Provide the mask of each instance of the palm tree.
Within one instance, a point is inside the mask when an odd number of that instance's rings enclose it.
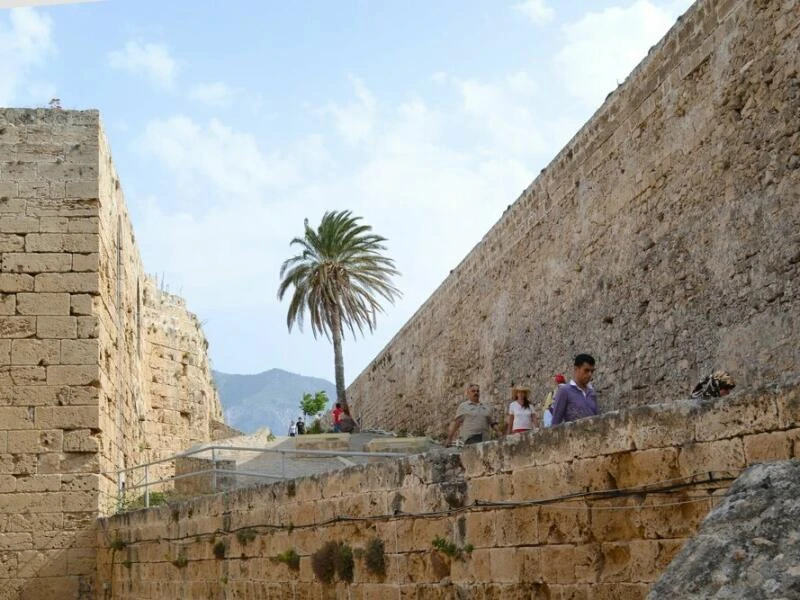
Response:
[[[307,309],[314,337],[323,332],[333,344],[337,398],[348,415],[349,407],[346,399],[342,348],[343,326],[348,327],[355,339],[356,328],[363,335],[365,325],[371,333],[376,325],[376,314],[384,311],[379,300],[384,299],[392,303],[402,293],[392,284],[391,277],[400,274],[395,268],[394,261],[382,255],[386,238],[373,234],[371,226],[359,223],[362,217],[352,217],[350,211],[333,211],[325,213],[316,231],[309,226],[308,219],[304,220],[305,236],[292,239],[289,246],[299,246],[300,253],[286,260],[281,267],[278,297],[281,301],[289,288],[294,287],[287,315],[287,325],[290,332],[295,322],[301,330]]]

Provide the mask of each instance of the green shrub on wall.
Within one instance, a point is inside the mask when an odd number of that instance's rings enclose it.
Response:
[[[376,575],[385,576],[386,572],[385,543],[379,538],[373,538],[367,543],[364,554],[364,559],[367,570]]]
[[[334,576],[338,575],[339,579],[348,583],[352,583],[354,576],[354,561],[352,548],[344,542],[329,541],[318,550],[312,554],[311,558],[313,571],[318,580],[325,584],[329,584],[333,582]]]
[[[281,562],[287,565],[291,570],[298,571],[300,566],[300,557],[294,548],[292,548],[277,555],[274,559],[278,562]]]

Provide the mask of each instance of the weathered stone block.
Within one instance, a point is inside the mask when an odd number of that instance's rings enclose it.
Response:
[[[37,406],[35,409],[35,419],[36,427],[42,429],[56,429],[54,428],[67,429],[98,428],[99,424],[99,408],[94,406],[58,406],[54,407],[44,406]]]
[[[711,401],[708,409],[699,413],[695,421],[696,441],[707,441],[773,430],[778,426],[779,419],[777,406],[772,395],[764,394],[755,397],[751,396],[726,397]]]
[[[686,445],[680,449],[679,465],[682,476],[689,476],[699,474],[704,474],[714,471],[729,471],[738,472],[746,466],[743,446],[741,438],[734,438],[729,440],[721,440],[713,442],[698,443]]]
[[[44,384],[46,377],[45,367],[41,366],[11,366],[0,372],[0,382],[16,386],[39,385]]]
[[[786,460],[793,457],[793,445],[800,437],[800,428],[791,430],[743,436],[744,451],[747,464],[751,465],[760,462],[766,462],[778,460]]]
[[[24,237],[20,235],[9,234],[5,233],[0,233],[0,252],[19,252],[24,251],[25,246]],[[2,202],[0,202],[0,211],[2,208]]]
[[[33,277],[26,274],[22,274],[0,273],[0,289],[4,292],[24,292],[33,290]]]
[[[465,519],[465,524],[466,530],[465,537],[471,544],[477,548],[492,548],[498,546],[495,511],[488,511],[484,512],[471,512],[466,514]]]
[[[93,491],[88,491],[84,492],[62,492],[62,509],[66,512],[71,512],[90,511],[97,510],[98,504],[98,495]]]
[[[37,472],[37,454],[6,454],[0,455],[0,472],[18,475],[32,474]]]
[[[16,309],[19,314],[24,315],[65,316],[70,314],[70,295],[67,293],[18,293],[16,300]]]
[[[628,413],[628,420],[635,447],[639,449],[646,449],[675,446],[694,441],[695,437],[694,421],[698,408],[694,401],[680,401],[670,404],[669,408],[660,406],[646,406],[633,408]]]
[[[83,217],[97,217],[99,210],[99,201],[95,199],[70,199],[45,197],[27,201],[26,210],[28,215],[43,217],[52,216]]]
[[[39,221],[36,217],[18,216],[0,216],[0,230],[4,233],[18,233],[39,232]]]
[[[546,505],[540,507],[538,522],[538,539],[540,544],[551,544],[580,543],[588,541],[591,535],[590,520],[588,508],[580,502],[575,502],[575,506],[562,508]]]
[[[496,511],[497,546],[512,546],[535,545],[539,543],[538,536],[538,518],[539,506],[524,506],[516,508],[511,508]]]
[[[99,269],[99,255],[96,253],[91,253],[87,254],[72,254],[72,267],[74,271],[85,272],[97,272]]]
[[[35,282],[35,288],[37,292],[100,293],[100,281],[97,273],[71,273],[44,273],[36,275]]]
[[[0,366],[10,365],[11,361],[11,346],[12,340],[6,339],[0,339]],[[0,396],[0,400],[3,398]]]
[[[800,427],[800,390],[796,387],[785,390],[782,390],[775,399],[779,414],[779,428],[783,429]]]
[[[77,318],[70,316],[39,316],[36,320],[36,336],[39,338],[52,338],[69,339],[77,337]]]
[[[93,314],[93,300],[94,296],[86,294],[72,294],[70,300],[70,313],[73,315],[79,315],[84,316]]]
[[[60,340],[16,339],[12,341],[11,358],[12,365],[45,365],[58,364],[60,359]]]
[[[14,315],[16,311],[16,294],[12,294],[0,293],[0,315]]]
[[[98,328],[99,322],[96,316],[79,316],[77,319],[77,327],[76,331],[77,337],[82,339],[93,338],[98,338]]]
[[[673,479],[679,475],[678,464],[678,450],[674,448],[658,448],[650,450],[646,450],[619,455],[617,485],[621,488],[658,484]]]
[[[16,492],[31,492],[35,493],[52,492],[59,492],[61,485],[61,476],[57,474],[52,474],[48,475],[30,475],[16,478]],[[30,447],[41,446],[41,439],[32,440],[32,438]],[[50,434],[54,437],[62,433],[59,431],[41,432],[46,435]],[[38,432],[14,432],[23,435],[27,434],[32,437]],[[49,450],[41,447],[30,452],[44,452]]]
[[[84,180],[82,181],[67,181],[66,186],[66,194],[68,198],[99,198],[98,180]]]
[[[69,226],[70,220],[66,217],[60,217],[48,216],[39,218],[40,226],[40,231],[43,233],[65,233],[69,232]]]
[[[642,536],[648,539],[682,539],[692,536],[711,508],[712,498],[693,498],[686,494],[671,494],[669,504],[659,495],[649,496],[646,502],[634,510],[626,511],[630,522],[640,531]]]
[[[79,386],[91,385],[99,380],[100,374],[98,364],[83,364],[79,365],[47,366],[47,385],[77,385]]]
[[[10,513],[24,512],[35,513],[52,513],[61,511],[61,499],[59,493],[37,493],[16,493],[8,497],[5,502],[4,508]]]
[[[68,231],[71,233],[99,233],[99,219],[95,217],[83,217],[81,218],[69,218]]]
[[[77,340],[61,340],[60,345],[61,349],[60,362],[65,365],[94,365],[98,363],[99,359],[99,343],[97,339],[79,339]]]
[[[76,233],[31,233],[26,235],[25,242],[26,251],[31,252],[56,252],[79,253],[96,253],[99,248],[99,238],[96,234]]]
[[[24,338],[33,336],[36,332],[36,318],[25,316],[0,316],[0,338]]]
[[[72,259],[70,254],[60,253],[8,253],[3,255],[2,260],[2,270],[7,272],[28,273],[59,272],[70,271]]]

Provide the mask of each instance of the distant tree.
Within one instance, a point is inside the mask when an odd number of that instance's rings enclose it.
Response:
[[[372,332],[376,325],[376,313],[384,311],[379,301],[383,299],[393,303],[401,294],[391,281],[392,277],[399,274],[392,259],[383,256],[385,238],[372,233],[370,226],[359,223],[361,217],[353,217],[350,211],[325,212],[316,230],[309,226],[308,219],[304,221],[304,237],[291,239],[290,246],[299,246],[300,253],[286,260],[280,270],[281,281],[277,296],[281,300],[291,286],[293,290],[287,316],[287,325],[290,332],[295,322],[301,330],[305,314],[308,310],[313,336],[323,333],[333,342],[337,400],[348,415],[349,409],[345,393],[342,341],[344,327],[349,328],[354,338],[356,327],[362,334],[365,326]]]
[[[309,393],[304,393],[300,404],[300,408],[303,414],[310,417],[322,412],[328,404],[329,399],[325,391],[320,391],[313,395]]]

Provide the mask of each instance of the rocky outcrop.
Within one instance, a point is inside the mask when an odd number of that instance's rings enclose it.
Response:
[[[742,474],[731,488],[721,504],[708,515],[696,536],[685,546],[653,588],[647,600],[738,599],[771,600],[800,598],[800,491],[800,459],[776,463],[755,465]]]

